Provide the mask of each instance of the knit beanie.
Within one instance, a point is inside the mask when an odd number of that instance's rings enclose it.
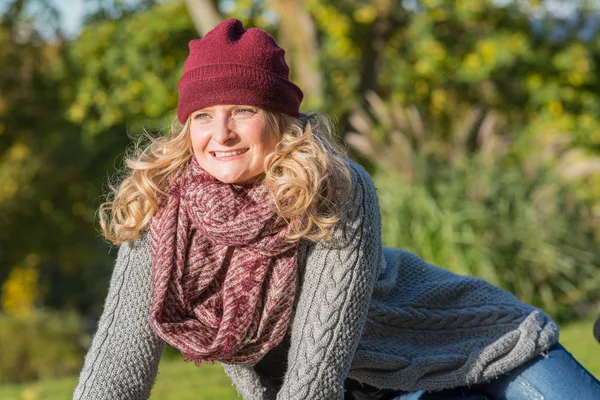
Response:
[[[270,34],[257,28],[245,29],[238,19],[228,19],[219,24],[202,38],[190,41],[189,46],[189,55],[184,64],[182,76],[178,84],[179,97],[177,111],[179,121],[184,124],[190,114],[196,110],[213,105],[250,105],[277,112],[281,112],[295,117],[299,117],[299,107],[303,97],[302,91],[289,80],[289,69],[284,57],[285,51],[278,46]]]

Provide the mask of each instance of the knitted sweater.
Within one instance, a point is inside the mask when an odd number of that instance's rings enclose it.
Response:
[[[339,229],[334,232],[335,244],[301,242],[299,259],[299,286],[291,324],[287,368],[281,387],[276,387],[269,378],[259,374],[253,366],[223,365],[244,400],[342,399],[344,379],[349,377],[376,387],[406,390],[436,390],[481,382],[511,370],[547,349],[558,340],[558,328],[543,312],[519,301],[512,295],[479,279],[459,276],[434,266],[403,250],[382,247],[380,213],[375,189],[369,176],[360,166],[350,162],[354,188]],[[151,260],[148,234],[144,234],[136,241],[124,244],[120,248],[103,313],[75,390],[74,399],[147,399],[154,381],[164,343],[150,328],[148,321],[151,303]]]

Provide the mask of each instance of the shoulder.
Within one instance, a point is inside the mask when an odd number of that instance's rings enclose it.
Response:
[[[358,211],[364,216],[368,214],[379,214],[379,207],[376,188],[370,175],[361,165],[349,159],[344,159],[348,168],[350,175],[351,188],[347,195],[340,199],[343,209],[349,211],[353,210]]]
[[[342,158],[348,167],[353,184],[357,184],[363,182],[373,185],[372,179],[369,173],[365,169],[364,167],[352,160],[348,158]]]
[[[130,240],[124,242],[118,247],[119,251],[119,257],[123,253],[135,252],[139,253],[150,252],[151,244],[151,237],[149,229],[143,229],[140,233],[136,239]]]
[[[348,170],[349,178],[345,182],[346,187],[337,186],[336,205],[338,221],[332,232],[332,241],[318,241],[324,249],[352,247],[360,245],[363,237],[367,236],[380,244],[381,216],[375,187],[368,172],[360,165],[350,159],[344,158],[343,160]]]
[[[122,274],[126,272],[131,273],[147,275],[151,274],[151,235],[147,229],[142,231],[136,239],[124,242],[119,246],[114,271],[115,274]]]

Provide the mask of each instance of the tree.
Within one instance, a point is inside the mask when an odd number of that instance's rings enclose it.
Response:
[[[379,93],[379,103],[414,111],[428,134],[429,161],[442,160],[449,165],[435,164],[441,168],[455,168],[479,153],[482,139],[478,132],[493,131],[496,139],[511,149],[503,159],[503,168],[522,168],[531,174],[542,169],[582,182],[578,195],[597,201],[600,187],[597,158],[600,126],[594,117],[600,110],[599,84],[594,73],[600,54],[598,43],[578,29],[590,16],[581,5],[574,22],[549,16],[534,20],[527,2],[461,1],[340,0],[274,1],[251,0],[123,1],[98,2],[80,35],[71,41],[59,39],[48,44],[32,22],[43,15],[32,15],[26,6],[37,0],[15,0],[5,10],[0,30],[0,199],[0,283],[19,267],[23,283],[36,276],[40,289],[39,304],[60,307],[74,306],[87,313],[100,307],[113,260],[92,222],[108,177],[119,167],[126,148],[146,130],[156,135],[169,130],[177,100],[176,87],[190,40],[202,36],[223,18],[238,17],[247,25],[266,29],[285,49],[293,80],[301,86],[306,95],[302,110],[320,109],[338,118],[340,131],[347,135],[360,112],[379,120],[384,128],[400,118],[393,112],[386,116],[377,115],[368,99],[371,92]],[[384,129],[373,128],[368,139],[395,151],[388,157],[414,172],[401,149],[391,145]],[[375,171],[381,168],[382,154],[362,154],[354,142],[351,152]],[[466,180],[466,175],[455,170],[450,176]]]
[[[201,38],[209,31],[222,21],[222,17],[215,4],[212,0],[185,0],[189,15],[193,22],[196,30]]]

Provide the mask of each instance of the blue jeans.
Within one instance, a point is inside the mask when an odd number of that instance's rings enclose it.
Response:
[[[414,392],[402,394],[393,398],[393,400],[447,400],[451,399],[480,400],[534,400],[538,399],[551,400],[600,400],[600,382],[579,364],[560,344],[555,344],[546,355],[541,355],[535,358],[510,372],[489,382],[468,387],[429,393],[419,392]],[[600,354],[600,349],[592,349]]]

